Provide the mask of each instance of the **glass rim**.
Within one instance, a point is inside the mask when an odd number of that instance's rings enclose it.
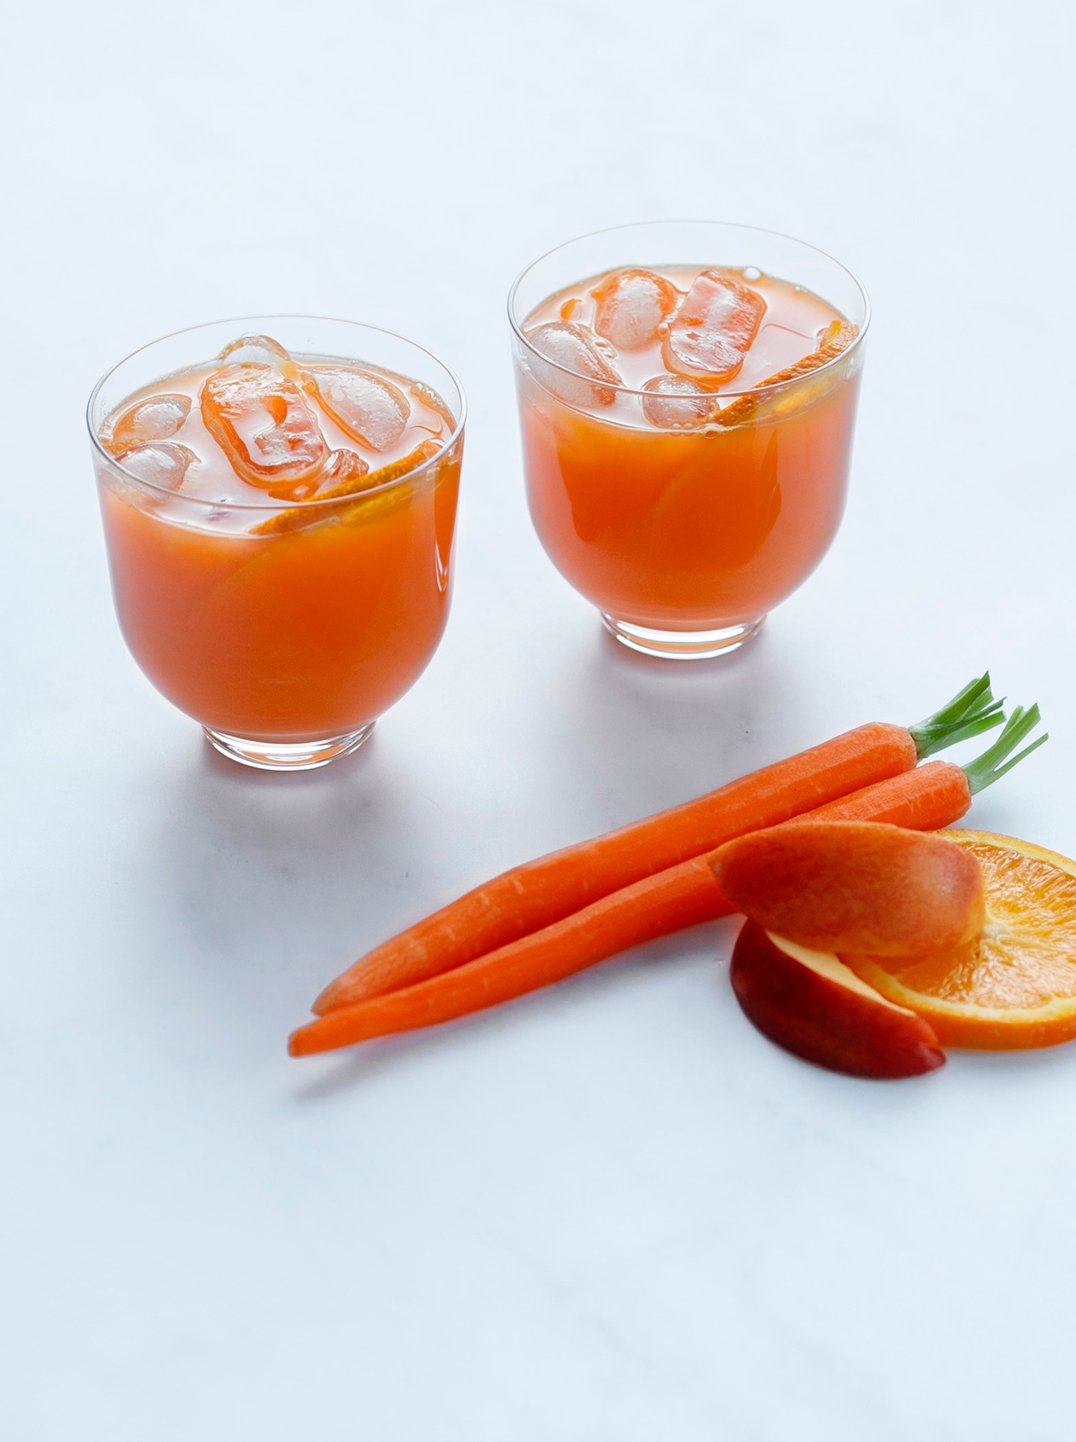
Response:
[[[279,513],[299,506],[312,512],[326,510],[345,501],[372,496],[413,481],[440,463],[463,434],[467,413],[466,393],[455,371],[425,346],[401,334],[376,325],[341,317],[300,313],[261,313],[203,322],[166,333],[136,348],[107,369],[92,388],[85,411],[86,423],[94,453],[133,485],[153,494],[216,510]],[[102,444],[93,423],[94,405],[104,385],[128,362],[157,345],[190,334],[225,325],[242,326],[267,319],[314,322],[356,327],[399,341],[423,353],[449,376],[459,396],[459,414],[451,435],[434,455],[403,475],[350,495],[286,503],[279,500],[253,501],[215,501],[205,497],[185,496],[180,491],[145,480],[124,467]]]
[[[827,251],[788,233],[738,222],[682,218],[669,220],[629,222],[601,228],[576,236],[547,250],[526,265],[517,275],[508,292],[507,307],[510,325],[519,342],[545,365],[569,377],[594,382],[593,378],[554,361],[533,345],[522,328],[522,321],[517,319],[516,296],[525,280],[542,262],[579,243],[618,233],[684,226],[692,226],[741,230],[803,247],[833,265],[850,280],[861,298],[864,313],[855,337],[839,354],[801,376],[782,381],[752,386],[742,389],[721,389],[720,398],[731,400],[750,395],[768,395],[796,385],[808,376],[817,377],[842,363],[860,347],[868,331],[871,318],[871,306],[867,291],[854,272]],[[644,389],[621,384],[601,382],[605,388],[623,396],[645,397],[649,394]]]

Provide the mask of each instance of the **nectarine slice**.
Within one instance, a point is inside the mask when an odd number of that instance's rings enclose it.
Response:
[[[814,950],[909,957],[957,947],[978,935],[985,916],[981,869],[973,852],[941,837],[882,823],[846,821],[820,821],[788,824],[743,836],[721,848],[713,857],[713,870],[731,905],[768,930]]]
[[[833,955],[805,948],[787,939],[769,934],[755,922],[747,921],[739,934],[731,959],[731,981],[742,1010],[759,1031],[782,1048],[814,1064],[846,1074],[872,1079],[894,1079],[927,1073],[943,1065],[945,1060],[932,1027],[915,1013],[882,997]]]

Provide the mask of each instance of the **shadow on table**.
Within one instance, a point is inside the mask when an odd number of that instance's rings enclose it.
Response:
[[[703,793],[747,771],[802,748],[805,724],[796,694],[803,675],[791,669],[781,648],[770,645],[765,631],[741,651],[710,661],[670,661],[639,656],[596,627],[591,645],[566,654],[559,689],[541,700],[550,725],[560,732],[563,762],[548,779],[551,807],[585,793],[587,804],[615,826]]]
[[[363,951],[415,919],[415,877],[422,876],[424,897],[453,890],[451,820],[442,813],[433,770],[402,765],[402,750],[380,754],[377,732],[360,752],[319,771],[272,775],[238,766],[201,744],[200,755],[184,754],[166,777],[152,814],[160,823],[142,839],[139,858],[144,884],[154,892],[141,922],[133,913],[130,924],[142,933],[127,940],[133,956],[145,965],[146,947],[160,951],[160,937],[169,938],[169,954],[153,956],[152,965],[182,967],[176,991],[205,990],[204,1014],[219,1031],[264,1024],[269,1015],[281,1049],[285,1038],[278,1016],[298,1025],[316,992]]]

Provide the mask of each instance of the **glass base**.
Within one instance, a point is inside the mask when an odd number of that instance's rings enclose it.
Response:
[[[204,736],[219,753],[245,766],[272,771],[297,771],[317,768],[356,751],[369,737],[376,722],[371,722],[357,730],[324,740],[293,743],[275,743],[243,739],[203,727]]]
[[[765,614],[744,624],[715,629],[673,631],[643,627],[620,620],[606,613],[600,613],[604,626],[617,641],[635,651],[650,656],[668,659],[694,660],[711,659],[731,654],[757,635],[766,620]]]

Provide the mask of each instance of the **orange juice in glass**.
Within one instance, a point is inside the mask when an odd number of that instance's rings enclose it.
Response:
[[[770,610],[794,591],[818,564],[836,533],[843,510],[868,308],[867,296],[850,271],[811,246],[774,233],[714,222],[625,225],[559,246],[529,267],[514,285],[509,301],[529,509],[539,538],[558,571],[600,611],[606,628],[622,643],[647,655],[706,659],[733,651],[757,633]]]
[[[196,327],[146,346],[109,372],[91,395],[88,418],[115,603],[124,638],[143,672],[164,696],[199,722],[217,750],[246,765],[287,771],[323,765],[361,746],[377,718],[409,689],[432,657],[447,621],[451,587],[453,540],[463,441],[464,399],[455,376],[429,353],[399,336],[357,323],[300,317],[262,317]]]

